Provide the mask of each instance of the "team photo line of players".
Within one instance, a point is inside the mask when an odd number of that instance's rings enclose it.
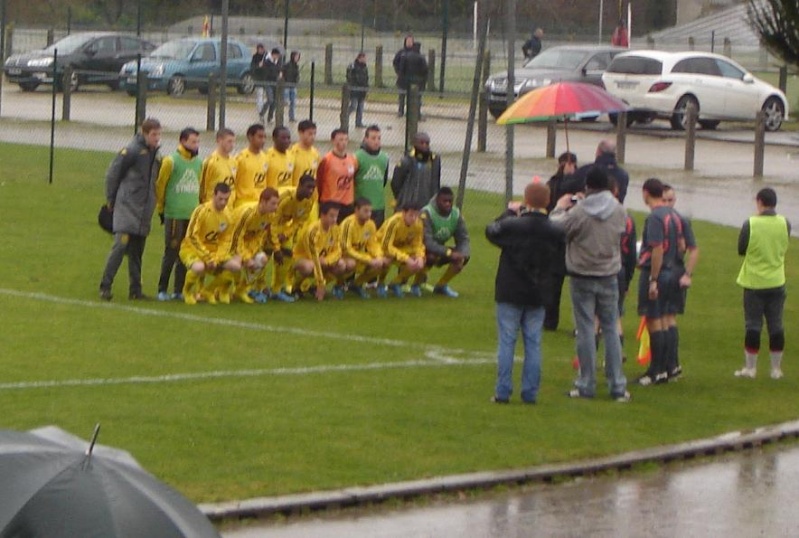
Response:
[[[390,186],[398,203],[394,216],[385,220],[385,188],[388,183],[389,158],[381,148],[381,131],[375,124],[366,129],[361,149],[348,153],[348,132],[336,128],[331,135],[332,150],[322,158],[315,147],[316,125],[307,119],[298,125],[299,141],[292,146],[290,129],[279,126],[272,131],[273,146],[265,151],[266,131],[262,124],[251,125],[247,131],[247,147],[234,157],[235,132],[224,128],[217,133],[215,151],[201,163],[197,157],[200,133],[190,127],[181,131],[178,150],[163,159],[156,186],[156,209],[165,227],[165,249],[158,289],[158,300],[181,299],[191,305],[199,301],[228,303],[234,298],[246,303],[265,303],[270,298],[291,303],[314,287],[314,296],[322,301],[329,283],[333,297],[341,299],[347,289],[363,298],[369,298],[366,284],[372,284],[378,297],[404,296],[403,287],[418,298],[424,289],[452,298],[459,295],[449,287],[449,281],[462,270],[469,258],[469,238],[459,210],[453,207],[453,192],[440,186],[440,160],[429,151],[429,136],[419,132],[414,138],[414,149],[395,168]],[[427,275],[432,266],[448,266],[435,286],[426,285]],[[173,294],[167,292],[173,266],[175,274]],[[267,284],[267,265],[272,261],[271,281]],[[396,265],[396,276],[389,281],[388,272]]]

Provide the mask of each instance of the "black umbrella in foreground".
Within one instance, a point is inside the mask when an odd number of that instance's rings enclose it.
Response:
[[[128,452],[94,444],[99,430],[98,424],[90,444],[56,427],[51,426],[27,432],[0,430],[0,537],[49,538],[108,538],[119,537],[142,538],[219,538],[219,534],[204,515],[186,498],[145,471]]]

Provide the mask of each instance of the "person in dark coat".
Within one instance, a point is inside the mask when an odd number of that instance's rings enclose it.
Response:
[[[284,103],[288,103],[289,111],[289,122],[296,122],[296,109],[297,87],[299,80],[300,67],[299,62],[301,56],[299,51],[292,51],[288,62],[283,65],[282,72],[283,79],[285,83],[284,96]]]
[[[417,205],[421,207],[426,206],[438,192],[441,186],[441,157],[430,150],[430,136],[423,132],[418,132],[413,139],[413,149],[401,159],[394,169],[390,185],[398,208],[410,204]]]
[[[523,44],[522,49],[525,59],[529,61],[538,55],[542,48],[542,41],[544,34],[543,29],[539,28],[536,28],[533,33],[530,39]]]
[[[623,204],[627,193],[629,182],[629,175],[618,163],[616,159],[616,147],[615,142],[606,139],[601,141],[598,145],[594,163],[588,164],[583,166],[578,169],[575,175],[577,179],[582,185],[584,191],[585,181],[588,173],[593,166],[597,166],[605,171],[605,172],[615,183],[618,189],[618,200]]]
[[[545,314],[545,307],[551,300],[550,292],[554,269],[558,262],[560,245],[564,241],[562,232],[548,220],[545,208],[549,202],[549,188],[541,183],[532,183],[525,188],[525,206],[510,204],[507,212],[486,227],[486,236],[489,241],[502,249],[495,282],[495,293],[498,333],[498,367],[495,393],[491,400],[496,403],[508,403],[513,390],[512,373],[515,346],[518,333],[521,328],[524,345],[524,359],[521,386],[521,400],[529,404],[536,403],[540,381],[542,328]]]
[[[355,110],[356,114],[355,127],[364,127],[363,120],[363,109],[369,83],[368,67],[366,61],[366,53],[360,52],[355,59],[353,63],[348,66],[346,75],[350,93],[349,115]]]
[[[424,56],[421,52],[421,43],[415,42],[411,51],[407,52],[402,58],[400,64],[400,73],[399,78],[402,82],[401,90],[406,91],[406,96],[412,86],[416,86],[422,93],[425,90],[427,81],[429,68],[426,60]],[[422,98],[420,93],[419,97],[418,110],[419,117],[421,118],[421,112]],[[401,108],[400,115],[403,115],[405,109]]]
[[[109,302],[112,298],[112,284],[124,257],[128,256],[129,280],[129,300],[139,300],[148,298],[142,293],[141,273],[142,259],[146,238],[150,231],[152,217],[156,206],[156,184],[160,169],[161,160],[158,152],[161,136],[161,123],[152,117],[142,122],[141,133],[136,135],[126,148],[120,151],[112,162],[106,174],[105,188],[107,208],[113,212],[113,225],[114,243],[108,257],[100,285],[100,298]]]
[[[412,35],[407,35],[404,39],[403,46],[395,55],[392,62],[393,68],[397,77],[396,87],[401,90],[405,87],[405,83],[402,79],[401,72],[401,68],[402,60],[407,53],[413,51],[414,39]],[[406,92],[400,91],[398,97],[398,117],[403,117],[405,113]]]

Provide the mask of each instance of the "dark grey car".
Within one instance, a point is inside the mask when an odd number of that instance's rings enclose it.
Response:
[[[568,45],[548,48],[520,68],[515,70],[515,93],[516,97],[542,86],[564,81],[588,83],[603,87],[601,77],[615,55],[629,49],[608,46],[586,45]],[[489,110],[493,117],[498,118],[506,109],[507,89],[507,71],[491,75],[485,85],[488,98]]]

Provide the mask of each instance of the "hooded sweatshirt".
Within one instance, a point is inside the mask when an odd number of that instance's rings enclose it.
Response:
[[[551,215],[551,220],[563,227],[566,237],[566,265],[568,274],[574,277],[584,277],[595,278],[616,276],[621,268],[620,237],[625,230],[626,214],[622,206],[608,190],[589,192],[585,199],[578,202],[575,206],[568,210],[556,208]]]

